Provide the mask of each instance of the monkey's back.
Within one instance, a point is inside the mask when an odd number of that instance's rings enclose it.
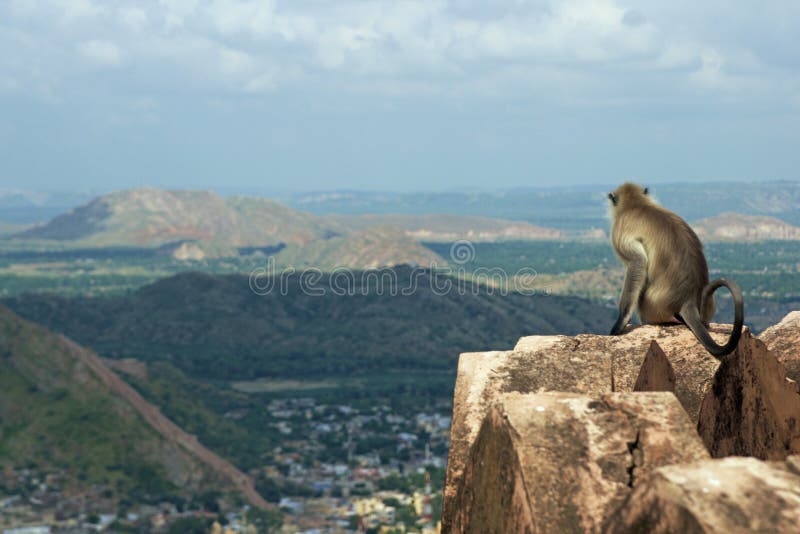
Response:
[[[702,291],[709,281],[708,269],[699,238],[687,223],[676,214],[649,201],[620,211],[615,219],[612,234],[616,249],[623,236],[637,240],[643,245],[647,259],[647,280],[638,307],[641,318],[647,322],[666,322],[680,310],[681,305],[689,299],[695,299],[699,307]]]

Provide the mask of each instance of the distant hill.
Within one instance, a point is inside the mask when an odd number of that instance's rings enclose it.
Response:
[[[497,218],[528,222],[538,226],[574,233],[608,228],[606,194],[620,183],[609,183],[604,185],[537,187],[495,190],[462,190],[398,192],[341,190],[331,191],[285,193],[263,190],[240,190],[241,194],[260,194],[275,198],[288,207],[317,215],[405,214],[410,215],[451,214]],[[800,226],[800,181],[661,183],[643,177],[639,179],[663,205],[690,221],[731,212],[753,215],[775,216],[791,224]],[[40,222],[88,201],[87,193],[78,191],[38,192],[15,190],[0,190],[0,220],[16,223]]]
[[[286,245],[278,261],[285,265],[325,268],[338,266],[367,269],[404,263],[426,265],[444,262],[418,243],[422,241],[450,241],[460,239],[487,241],[518,239],[554,239],[562,236],[562,232],[534,226],[529,223],[469,216],[449,215],[410,216],[406,215],[346,216],[318,216],[292,209],[268,199],[253,197],[223,197],[208,191],[174,191],[147,188],[116,192],[99,197],[44,224],[14,234],[15,239],[51,243],[61,247],[85,249],[103,247],[158,248],[161,253],[187,262],[263,250],[272,255]]]
[[[390,226],[372,227],[340,237],[315,241],[302,245],[291,245],[282,250],[275,256],[278,267],[313,267],[325,270],[337,268],[348,268],[362,270],[393,266],[401,264],[429,267],[435,265],[442,267],[447,266],[447,261],[400,230]]]
[[[458,240],[468,240],[476,242],[489,241],[555,239],[564,237],[564,232],[557,230],[535,226],[525,221],[515,221],[485,217],[445,214],[419,215],[401,215],[393,214],[380,215],[372,214],[359,216],[331,215],[326,218],[332,220],[344,227],[352,229],[362,229],[380,226],[390,226],[400,229],[408,236],[419,241],[436,242],[450,242]]]
[[[453,288],[454,279],[404,267],[392,269],[322,276],[312,284],[297,274],[273,280],[272,291],[264,289],[268,279],[257,281],[264,296],[254,293],[247,276],[186,273],[167,278],[125,296],[101,298],[68,298],[44,295],[30,295],[5,301],[19,313],[95,348],[103,357],[134,358],[145,361],[168,361],[192,376],[231,380],[265,377],[322,377],[425,370],[454,371],[459,352],[510,347],[525,334],[574,334],[582,332],[605,332],[613,320],[614,311],[576,297],[501,295],[467,282]]]
[[[234,250],[238,247],[255,247],[290,243],[299,244],[335,235],[336,231],[329,223],[313,215],[294,210],[268,199],[239,197],[226,199],[213,192],[203,191],[170,191],[159,189],[145,188],[121,191],[102,196],[53,219],[48,223],[20,233],[17,237],[24,239],[41,239],[72,242],[77,246],[157,246],[184,241],[198,241],[211,250]]]
[[[259,505],[264,504],[244,475],[224,460],[213,454],[163,416],[104,365],[93,353],[22,318],[0,304],[0,468],[34,466],[45,471],[64,470],[66,490],[80,491],[95,483],[119,492],[115,497],[130,499],[149,499],[208,490],[230,490],[238,486]]]
[[[316,216],[289,208],[271,200],[254,197],[222,197],[209,191],[169,191],[158,189],[134,189],[101,196],[44,224],[17,233],[14,237],[23,240],[43,240],[74,248],[113,247],[156,247],[178,259],[190,261],[211,257],[232,256],[242,251],[288,245],[281,263],[319,267],[342,266],[366,269],[403,263],[430,264],[434,254],[416,243],[420,241],[450,241],[460,239],[491,241],[514,239],[553,239],[561,236],[561,232],[534,226],[528,223],[458,215],[432,215],[420,217],[383,215],[358,217],[340,216]]]
[[[320,215],[338,214],[343,215],[400,214],[416,216],[443,213],[472,217],[483,217],[525,221],[539,226],[573,232],[582,232],[595,227],[607,227],[604,188],[600,186],[543,189],[539,188],[500,190],[466,190],[403,192],[352,191],[329,191],[288,194],[283,200],[290,206]]]
[[[606,194],[620,183],[611,183],[604,185],[565,186],[561,187],[535,187],[499,190],[463,190],[400,192],[343,190],[337,191],[301,192],[286,195],[282,200],[290,206],[317,214],[406,214],[421,215],[435,213],[447,213],[528,221],[540,226],[574,232],[608,228]],[[747,214],[777,216],[791,224],[800,225],[800,181],[657,183],[645,177],[637,180],[648,187],[663,205],[690,221],[713,216],[730,211]]]
[[[15,188],[0,188],[0,220],[6,221],[10,223],[25,225],[46,221],[72,208],[88,201],[96,195],[91,192],[73,189],[55,190],[30,190]]]
[[[27,229],[29,225],[24,225],[20,224],[8,223],[0,220],[0,237],[19,233]]]
[[[736,213],[727,212],[717,216],[696,221],[692,226],[700,238],[707,241],[727,241],[731,240],[744,241],[779,240],[800,240],[800,227],[794,226],[774,217],[764,216],[745,215]]]

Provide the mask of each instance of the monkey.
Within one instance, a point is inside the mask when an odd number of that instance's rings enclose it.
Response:
[[[608,195],[611,205],[611,241],[617,255],[627,269],[618,307],[619,315],[609,335],[619,335],[627,325],[635,309],[643,323],[659,324],[679,322],[685,324],[708,351],[718,359],[732,352],[738,344],[742,331],[744,319],[742,294],[738,285],[731,280],[719,279],[709,282],[709,273],[701,242],[694,231],[681,217],[657,204],[651,197],[647,188],[631,183],[625,183]],[[727,344],[720,346],[711,338],[707,326],[715,312],[714,292],[724,285],[733,297],[735,314],[733,329]]]

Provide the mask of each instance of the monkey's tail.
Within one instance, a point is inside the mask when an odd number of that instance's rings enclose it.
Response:
[[[700,316],[699,310],[694,304],[687,302],[681,310],[681,315],[697,338],[712,355],[719,358],[732,352],[737,346],[741,336],[744,321],[743,300],[740,288],[735,282],[724,279],[718,279],[709,283],[703,290],[700,305],[700,309],[705,309],[705,304],[708,298],[720,287],[727,287],[733,297],[735,313],[733,330],[727,343],[721,346],[716,343],[710,335]]]

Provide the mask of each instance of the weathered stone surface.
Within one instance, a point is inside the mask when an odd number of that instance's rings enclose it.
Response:
[[[770,460],[784,460],[788,455],[800,453],[800,389],[796,382],[786,379],[785,368],[767,349],[764,343],[757,339],[752,339],[747,343],[741,343],[735,352],[726,357],[714,377],[712,389],[703,401],[698,421],[698,432],[712,455],[716,458],[735,455],[750,456]]]
[[[671,365],[675,378],[675,394],[692,418],[696,420],[702,402],[720,362],[706,351],[687,327],[680,325],[646,325],[628,329],[623,336],[580,335],[573,337],[558,336],[564,341],[558,346],[548,346],[547,341],[555,336],[533,336],[521,338],[515,347],[514,352],[524,352],[527,356],[529,373],[540,373],[545,365],[554,379],[548,380],[544,390],[557,391],[577,391],[589,394],[614,391],[634,391],[642,370],[642,366],[653,341],[660,347]],[[567,360],[587,361],[595,358],[608,359],[609,373],[605,376],[606,390],[579,389],[560,389],[564,371],[578,376],[573,380],[578,386],[586,384],[585,371],[577,367],[571,370],[565,369]],[[713,337],[721,344],[727,340],[731,326],[712,324],[710,328]],[[740,344],[748,342],[751,338],[749,330],[745,327]],[[518,365],[513,371],[524,374],[525,368]],[[592,382],[598,383],[600,378],[592,371]],[[552,361],[558,361],[558,365],[548,365],[546,359]],[[571,350],[567,351],[562,348],[571,346]]]
[[[800,392],[797,383],[786,379],[784,367],[746,328],[736,352],[723,358],[724,364],[707,353],[685,325],[636,327],[621,336],[534,336],[522,338],[513,351],[461,354],[456,385],[447,478],[443,506],[446,511],[452,504],[465,464],[486,413],[499,395],[510,392],[531,393],[554,391],[578,393],[595,397],[616,391],[672,390],[697,427],[701,437],[713,457],[741,455],[773,460],[800,453]],[[798,336],[800,313],[794,313],[761,336],[780,350],[785,362],[798,361],[792,344]],[[724,342],[730,327],[725,325],[711,325],[717,342]]]
[[[668,533],[695,533],[722,534],[746,532],[797,533],[800,529],[800,477],[797,470],[797,457],[791,457],[785,462],[764,462],[751,458],[731,458],[660,467],[640,482],[619,509],[606,523],[604,533],[644,532],[653,534]]]
[[[573,392],[595,397],[616,391],[632,391],[650,387],[659,391],[665,383],[674,380],[674,393],[695,422],[703,399],[720,362],[706,352],[685,326],[671,326],[644,326],[632,329],[622,336],[579,335],[574,337],[562,336],[531,336],[520,339],[514,350],[462,354],[459,360],[454,400],[451,440],[447,469],[447,481],[442,504],[446,510],[454,497],[454,488],[458,486],[465,461],[487,411],[499,394],[509,392],[529,393],[551,391]],[[666,355],[671,366],[650,364],[644,372],[642,368],[649,351],[651,363],[658,355],[651,346],[654,340]],[[723,341],[730,326],[714,326],[718,340]],[[751,339],[745,331],[742,343]],[[667,370],[672,366],[672,376]]]
[[[800,382],[800,311],[793,311],[785,316],[780,323],[767,329],[758,336],[760,340],[764,342],[770,351],[785,366],[787,376],[796,382]]]
[[[513,351],[462,354],[459,364],[442,523],[443,532],[493,532],[598,531],[604,520],[607,532],[689,532],[800,531],[798,514],[800,483],[800,454],[800,385],[787,377],[785,363],[796,378],[800,372],[800,312],[794,312],[756,339],[746,329],[736,351],[720,360],[709,355],[685,326],[647,326],[630,329],[624,336],[535,336],[522,338]],[[784,462],[765,464],[754,459],[706,463],[656,468],[685,461],[676,457],[682,446],[691,458],[709,451],[713,457],[746,456]],[[679,405],[683,408],[683,429],[673,428],[671,422],[642,423]],[[674,438],[688,435],[705,445],[706,452],[684,445],[676,447]],[[730,326],[712,325],[712,335],[721,343],[726,340]],[[656,390],[670,392],[661,394],[615,393]],[[637,502],[630,495],[630,487],[636,487]],[[624,501],[631,511],[616,508]],[[702,496],[716,492],[709,502]],[[722,485],[709,490],[707,483]],[[662,445],[653,445],[657,434]],[[791,481],[793,491],[785,491]]]
[[[459,360],[454,399],[453,418],[451,428],[451,443],[448,459],[448,480],[455,481],[460,476],[466,457],[489,407],[497,395],[506,392],[564,391],[597,395],[610,392],[611,358],[608,353],[590,351],[573,354],[573,349],[578,343],[575,339],[564,336],[540,336],[540,351],[533,356],[527,352],[501,351],[462,354]],[[448,482],[443,500],[452,498],[452,488]]]
[[[646,354],[637,379],[634,385],[633,391],[663,391],[674,392],[676,385],[676,379],[674,371],[669,361],[664,352],[655,340],[653,340]]]
[[[463,477],[452,503],[443,514],[443,532],[598,532],[605,518],[618,507],[638,481],[660,466],[709,458],[708,454],[700,441],[688,416],[672,393],[620,393],[603,395],[596,398],[566,393],[520,394],[508,393],[499,395],[487,413],[465,466]]]

